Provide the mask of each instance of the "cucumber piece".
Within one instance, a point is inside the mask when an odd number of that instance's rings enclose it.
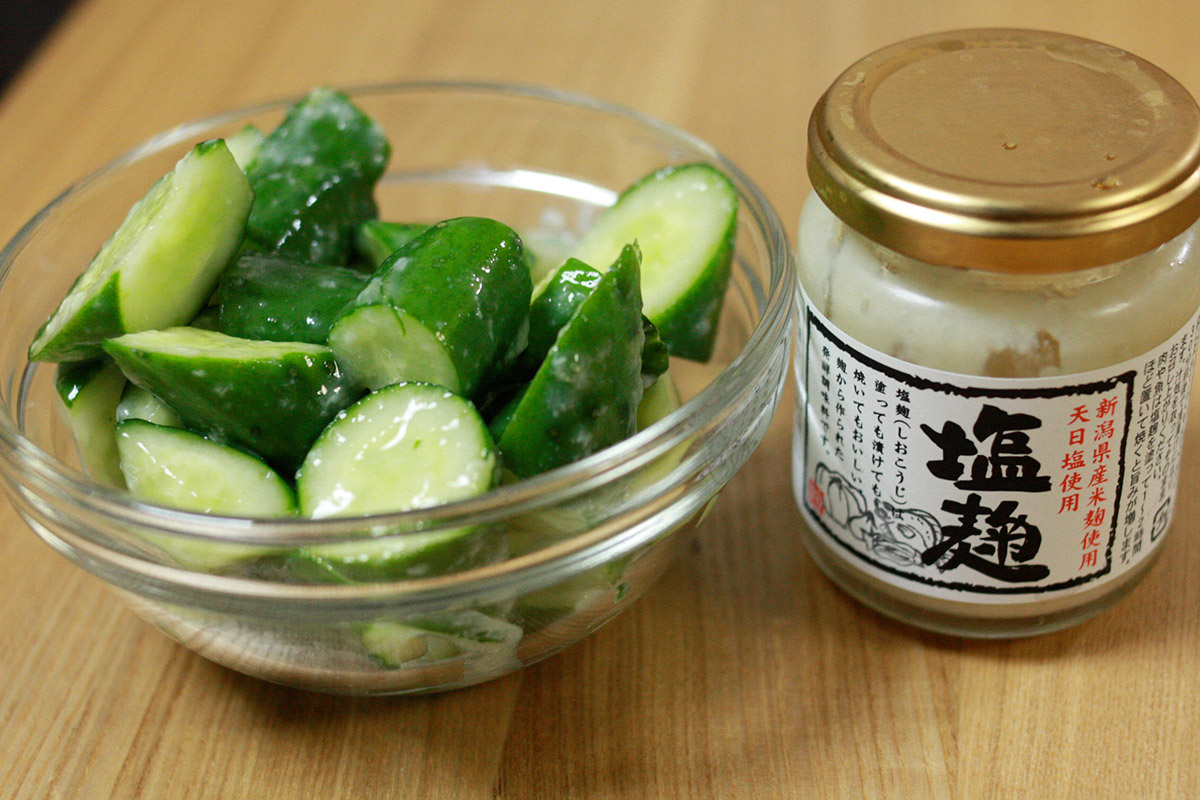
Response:
[[[610,485],[578,502],[519,515],[510,519],[507,533],[509,557],[523,555],[594,527],[610,515],[610,509],[628,496],[630,491],[656,483],[677,466],[691,445],[691,441],[687,440],[651,462],[628,481],[616,486]],[[637,409],[637,431],[641,431],[668,415],[682,404],[679,395],[668,371],[645,391]]]
[[[261,145],[265,138],[265,134],[253,124],[247,124],[241,130],[225,139],[226,144],[238,165],[245,171],[253,161],[256,156]]]
[[[136,203],[36,336],[29,350],[29,360],[60,361],[88,359],[102,355],[102,340],[125,333],[187,324],[208,301],[220,273],[230,260],[241,241],[252,199],[249,183],[222,140],[212,140],[196,145]]]
[[[459,529],[430,532],[382,533],[376,538],[300,548],[287,554],[281,567],[289,580],[307,583],[346,583],[383,582],[450,573],[501,560],[507,555],[507,542],[487,529],[463,527]]]
[[[184,427],[175,411],[150,392],[136,384],[128,383],[115,411],[115,418],[118,423],[128,419],[139,419],[167,427]]]
[[[413,667],[457,657],[462,653],[449,638],[417,627],[390,620],[382,620],[367,624],[361,634],[362,644],[368,655],[383,667],[390,669]]]
[[[576,259],[568,259],[551,277],[532,300],[529,312],[529,330],[527,347],[516,361],[515,368],[518,372],[531,376],[535,373],[553,346],[560,330],[565,326],[581,303],[590,295],[601,279],[601,272]]]
[[[385,169],[391,149],[381,129],[342,93],[329,88],[318,88],[290,109],[284,121],[263,140],[247,172],[255,197],[247,225],[247,248],[313,263],[345,265],[348,261],[356,228],[364,221],[378,215],[373,195],[375,183]]]
[[[55,381],[64,417],[72,433],[80,459],[87,474],[95,480],[122,489],[125,484],[120,469],[114,425],[114,414],[126,385],[126,378],[111,360],[103,358],[82,362],[60,364],[56,370]]]
[[[121,467],[130,492],[140,499],[158,505],[203,513],[242,517],[269,518],[292,516],[296,509],[294,494],[287,482],[261,459],[233,447],[210,440],[194,432],[130,418],[117,424],[116,431]]]
[[[738,194],[728,178],[708,163],[664,167],[635,183],[618,197],[580,241],[574,255],[588,264],[609,264],[624,245],[636,240],[643,253],[642,288],[646,316],[654,323],[672,355],[703,362],[710,358],[730,273],[737,229]]]
[[[602,273],[572,257],[552,274],[536,293],[530,307],[528,345],[501,381],[510,385],[528,382],[545,359],[561,330],[600,280]],[[642,321],[644,341],[642,355],[643,385],[648,386],[669,367],[669,354],[653,323],[643,315]]]
[[[682,403],[676,387],[667,372],[646,390],[637,411],[637,428],[640,432],[677,409]],[[657,483],[675,469],[683,459],[692,443],[690,437],[645,466],[639,471],[631,484],[631,489],[637,489]]]
[[[240,339],[217,332],[183,327],[130,334],[106,341],[105,348],[132,382],[149,390],[173,409],[186,426],[217,441],[237,445],[258,454],[276,469],[289,476],[302,461],[310,445],[336,413],[356,400],[362,392],[341,373],[329,348],[305,343],[285,343]]]
[[[636,413],[636,427],[639,432],[665,417],[679,407],[682,403],[676,387],[668,374],[664,372],[654,384],[646,388]]]
[[[492,439],[474,407],[468,401],[436,385],[410,382],[393,385],[370,394],[338,414],[314,444],[297,474],[301,513],[314,518],[340,517],[404,511],[460,500],[486,491],[494,485],[496,458]]]
[[[397,512],[461,500],[490,490],[496,481],[496,453],[487,428],[471,403],[439,386],[421,383],[400,383],[372,393],[338,415],[312,447],[296,476],[301,515],[316,518],[342,517]],[[374,539],[303,548],[292,560],[292,572],[308,579],[383,580],[442,573],[491,559],[499,553],[483,529],[465,528],[449,530],[399,533]]]
[[[217,330],[228,335],[247,339],[325,344],[332,324],[346,305],[358,295],[369,277],[350,268],[327,265],[316,266],[274,256],[250,254],[242,256],[223,273],[215,296],[219,307]]]
[[[634,432],[636,410],[642,396],[641,355],[644,342],[639,284],[639,255],[636,246],[627,246],[567,323],[507,423],[498,444],[506,468],[524,478],[577,460],[626,438]]]
[[[420,381],[440,384],[464,396],[472,396],[482,381],[510,351],[511,343],[521,336],[529,309],[532,284],[519,236],[506,225],[486,218],[464,217],[438,223],[394,253],[335,322],[329,336],[329,345],[354,378],[372,389],[404,381]]]
[[[406,380],[425,382],[444,386],[454,391],[461,391],[461,381],[453,360],[440,339],[417,319],[384,303],[360,306],[342,314],[331,329],[328,342],[340,361],[359,383],[371,389],[381,388]]]
[[[516,600],[511,614],[528,633],[539,630],[570,615],[597,606],[613,593],[604,564],[581,573],[566,581],[538,591],[524,594]]]
[[[295,512],[295,499],[291,487],[263,461],[237,449],[212,441],[192,432],[131,418],[117,424],[116,434],[120,455],[120,465],[131,493],[143,502],[195,512],[253,518],[276,518],[292,516]],[[259,558],[274,552],[272,548],[197,540],[143,531],[141,535],[182,566],[205,571],[217,571],[237,563]]]
[[[397,668],[462,656],[471,661],[511,660],[523,635],[522,628],[510,622],[475,610],[468,609],[422,617],[408,618],[402,621],[382,620],[367,624],[362,633],[362,642],[368,654],[384,667]]]
[[[373,219],[359,225],[355,234],[354,243],[357,254],[367,261],[373,269],[378,269],[396,250],[428,229],[428,224],[389,222]]]

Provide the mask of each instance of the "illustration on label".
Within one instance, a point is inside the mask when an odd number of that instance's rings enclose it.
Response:
[[[859,345],[834,328],[810,306],[801,321],[798,381],[804,399],[797,409],[797,498],[812,528],[841,554],[881,579],[930,594],[961,599],[966,593],[1013,601],[1034,595],[1070,591],[1127,570],[1143,558],[1170,524],[1197,335],[1195,319],[1167,343],[1140,359],[1095,373],[1029,380],[975,378],[916,367]]]

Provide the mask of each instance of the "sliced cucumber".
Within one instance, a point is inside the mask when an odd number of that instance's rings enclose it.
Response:
[[[646,315],[657,327],[671,354],[703,362],[711,356],[722,304],[729,279],[737,229],[738,194],[728,178],[710,164],[698,163],[662,168],[629,187],[582,238],[574,255],[587,264],[610,264],[625,244],[636,240],[643,252],[642,289]]]
[[[292,551],[285,558],[282,567],[290,580],[311,583],[340,583],[344,584],[388,581],[425,577],[455,572],[502,560],[507,554],[507,542],[486,529],[477,527],[428,532],[381,533],[378,537],[334,544],[309,546]]]
[[[647,428],[674,411],[682,404],[678,391],[669,374],[665,373],[653,385],[646,389],[637,411],[637,428],[639,432]],[[692,439],[689,438],[644,466],[637,474],[631,484],[631,489],[639,489],[657,483],[677,467],[692,444]]]
[[[261,460],[234,448],[214,442],[190,431],[158,425],[139,419],[128,419],[115,426],[121,466],[130,493],[147,503],[197,512],[250,518],[275,518],[292,516],[295,512],[295,498],[290,486]],[[184,567],[210,571],[272,553],[271,548],[188,539],[180,536],[142,532],[143,536]]]
[[[493,442],[481,418],[468,401],[434,384],[402,383],[374,392],[339,414],[312,447],[296,477],[302,514],[316,518],[354,516],[403,511],[454,501],[487,491],[494,484],[496,460]]]
[[[353,269],[329,265],[313,265],[273,256],[251,254],[243,256],[227,268],[221,277],[216,296],[219,308],[217,330],[232,336],[248,339],[325,344],[332,324],[346,305],[358,295],[369,277]]]
[[[238,165],[245,171],[253,161],[261,145],[265,138],[265,134],[253,124],[248,124],[234,134],[226,138],[226,144]]]
[[[121,422],[127,419],[139,419],[167,427],[184,427],[175,411],[149,391],[135,384],[128,383],[116,409],[115,416],[116,422]]]
[[[241,242],[252,197],[248,180],[221,139],[195,145],[132,209],[36,336],[28,352],[31,360],[55,361],[78,360],[102,355],[102,340],[130,332],[187,324],[206,303],[220,274]]]
[[[679,407],[682,403],[677,389],[668,373],[664,372],[654,384],[646,389],[638,406],[636,414],[636,427],[639,432],[665,417]]]
[[[396,250],[428,229],[428,224],[390,222],[373,219],[360,224],[355,233],[354,243],[356,252],[374,269],[378,269]]]
[[[386,166],[391,149],[381,129],[342,93],[328,88],[318,88],[293,107],[280,125],[263,140],[247,173],[256,196],[247,225],[248,248],[314,263],[344,264],[348,261],[356,228],[364,221],[378,215],[373,197],[374,185]]]
[[[522,628],[508,621],[470,609],[423,617],[408,618],[402,621],[382,620],[368,624],[362,632],[362,641],[366,651],[384,667],[397,668],[462,656],[469,660],[511,660],[523,635]]]
[[[588,570],[565,581],[535,592],[527,593],[518,598],[512,611],[513,616],[527,632],[536,631],[570,615],[598,605],[613,594],[613,589],[609,582],[605,564]]]
[[[510,352],[510,344],[521,335],[528,314],[532,284],[519,236],[507,226],[490,219],[466,217],[440,222],[393,253],[330,331],[329,345],[355,378],[372,389],[407,380],[437,383],[467,397],[473,394],[485,376]]]
[[[383,301],[344,311],[329,332],[329,344],[355,380],[368,388],[377,389],[402,381],[417,381],[440,385],[457,392],[462,392],[462,383],[454,361],[439,337],[417,319]]]
[[[527,347],[518,359],[516,368],[530,377],[534,374],[553,346],[559,332],[567,323],[578,307],[592,292],[601,278],[601,272],[576,259],[568,259],[549,279],[532,300],[529,312],[529,331]]]
[[[338,415],[316,442],[296,475],[301,514],[315,518],[343,517],[405,511],[464,499],[491,489],[496,480],[496,454],[488,430],[470,402],[436,385],[404,382],[372,393]],[[496,555],[490,542],[482,541],[483,530],[467,528],[438,531],[398,533],[371,540],[307,547],[293,559],[293,572],[318,580],[322,573],[351,580],[381,580],[432,574],[457,569]]]
[[[114,415],[126,383],[125,377],[111,360],[106,358],[59,365],[56,371],[56,385],[64,414],[73,435],[80,458],[87,474],[98,481],[122,489],[125,484],[120,469],[114,425]]]
[[[210,440],[192,431],[159,425],[140,419],[128,419],[115,425],[121,465],[130,492],[140,499],[159,505],[205,513],[245,517],[285,517],[295,514],[295,498],[289,485],[263,461],[238,449]]]
[[[367,624],[361,635],[363,646],[367,653],[382,666],[391,669],[417,666],[457,657],[462,654],[458,647],[448,638],[417,627],[390,620],[384,620]]]
[[[244,447],[263,457],[273,467],[289,475],[301,463],[310,446],[334,415],[359,397],[362,392],[341,373],[329,348],[311,344],[256,341],[232,337],[216,332],[184,327],[130,334],[107,341],[105,347],[130,380],[155,394],[173,409],[185,425],[216,440]]]
[[[611,509],[629,495],[630,491],[651,485],[659,481],[678,465],[691,443],[686,440],[648,464],[629,480],[616,485],[610,485],[575,502],[516,516],[510,520],[507,535],[509,556],[516,556],[535,551],[555,542],[591,529],[610,516]],[[646,389],[637,410],[637,431],[643,430],[674,411],[682,403],[669,372],[662,375],[653,385]]]
[[[635,246],[628,246],[567,323],[509,419],[498,444],[506,468],[523,478],[576,460],[625,439],[634,432],[636,410],[642,396],[641,355],[644,342],[639,285],[639,257]]]
[[[511,394],[513,385],[519,386],[531,380],[554,344],[560,331],[600,280],[602,273],[573,258],[548,277],[539,290],[535,289],[535,295],[530,307],[528,344],[499,382],[497,394]],[[669,354],[653,323],[643,315],[642,321],[644,340],[642,355],[643,385],[649,386],[669,367]]]

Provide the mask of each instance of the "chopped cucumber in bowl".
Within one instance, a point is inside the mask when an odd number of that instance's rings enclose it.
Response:
[[[16,322],[21,356],[49,361],[62,377],[64,420],[43,420],[25,398],[42,391],[49,370],[22,367],[20,423],[0,419],[0,475],[16,486],[21,511],[58,550],[122,587],[143,614],[209,658],[273,680],[334,691],[421,691],[483,680],[554,652],[616,614],[654,579],[710,498],[757,442],[756,434],[725,436],[773,410],[786,320],[773,232],[760,226],[761,200],[729,164],[684,137],[671,146],[634,156],[618,173],[590,174],[596,113],[637,126],[642,120],[549,93],[464,85],[314,92],[289,108],[282,104],[187,130],[224,159],[221,175],[243,189],[240,229],[219,253],[155,276],[146,231],[195,230],[183,204],[152,187],[132,217],[156,221],[107,232],[128,256],[72,259],[83,290],[71,300],[34,293],[39,320],[11,300],[12,286],[35,285],[21,265],[30,245],[4,251],[17,266],[0,277],[0,300]],[[726,294],[709,349],[679,345],[674,326],[646,304],[645,243],[689,239],[629,228],[615,254],[587,255],[583,247],[596,221],[621,212],[628,190],[687,155],[724,175],[750,209],[733,223],[751,245],[721,283],[710,270],[680,273],[671,290]],[[474,156],[450,151],[480,141],[484,129],[505,133],[492,143],[538,142],[536,158],[570,157],[562,163],[524,161],[530,154]],[[163,139],[163,171],[185,176],[187,141]],[[109,180],[104,174],[66,197],[79,208]],[[473,121],[458,136],[439,129],[460,115]],[[588,120],[558,132],[559,112]],[[673,224],[699,219],[694,198]],[[553,298],[534,290],[562,274]],[[760,341],[750,369],[740,351]]]

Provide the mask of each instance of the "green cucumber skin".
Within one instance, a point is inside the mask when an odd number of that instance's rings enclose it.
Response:
[[[346,265],[351,254],[355,230],[363,222],[378,215],[373,196],[374,185],[383,172],[390,156],[390,146],[381,128],[351,102],[345,94],[329,88],[316,89],[291,109],[282,123],[262,141],[247,171],[256,198],[247,223],[247,249],[264,251],[313,263]]]
[[[30,361],[70,362],[95,359],[103,355],[102,342],[107,337],[119,335],[125,332],[121,319],[120,274],[114,272],[102,288],[45,346],[30,350]],[[73,283],[68,295],[75,290],[85,275],[81,274]],[[35,343],[42,337],[45,325],[35,338]]]
[[[199,312],[187,325],[190,327],[214,331],[218,330],[220,308],[216,305],[208,305]]]
[[[507,398],[513,394],[513,388],[528,384],[556,341],[558,334],[600,280],[602,273],[590,267],[577,259],[571,258],[555,272],[534,298],[530,308],[528,345],[511,366],[490,389],[488,407],[495,407],[497,398]],[[642,320],[644,343],[642,354],[643,383],[647,388],[668,369],[670,356],[653,323],[643,315]],[[512,403],[505,400],[510,417]]]
[[[369,263],[372,269],[377,269],[398,249],[427,230],[429,226],[425,224],[393,222],[372,219],[362,223],[356,230],[354,241],[356,253]]]
[[[642,397],[641,356],[644,343],[640,287],[640,255],[635,247],[628,245],[564,328],[506,425],[498,444],[505,467],[523,478],[572,462],[629,437],[636,429],[636,410]]]
[[[247,339],[325,344],[334,321],[345,306],[359,294],[369,277],[350,268],[327,265],[313,265],[269,255],[249,254],[241,257],[224,272],[218,286],[216,297],[219,306],[217,330],[228,335]]]
[[[643,315],[642,319],[644,342],[642,353],[641,370],[644,384],[647,388],[669,369],[670,355],[668,348],[653,322]]]
[[[128,332],[187,324],[204,305],[241,240],[252,201],[250,184],[221,139],[198,143],[131,208],[121,226],[104,243],[90,265],[75,281],[57,310],[40,329],[29,349],[30,361],[83,361],[103,355],[102,341]],[[65,310],[74,303],[74,312]]]
[[[528,345],[516,361],[515,370],[530,377],[536,372],[554,344],[559,332],[567,323],[578,307],[592,292],[602,276],[601,272],[576,259],[570,258],[560,267],[542,290],[531,302],[529,313],[529,326]]]
[[[386,304],[423,324],[443,345],[458,375],[458,393],[471,397],[525,326],[532,292],[532,282],[519,236],[509,227],[492,219],[465,217],[439,222],[395,252],[381,267],[361,293],[345,310],[344,318],[363,307]],[[353,354],[338,353],[353,373]],[[393,381],[406,380],[406,375],[393,375]]]
[[[111,359],[102,357],[76,362],[66,362],[58,365],[55,372],[55,388],[64,406],[70,409],[83,393],[87,386],[104,371],[111,368],[112,363]]]
[[[301,463],[309,447],[336,414],[358,399],[363,391],[342,373],[329,349],[297,344],[293,350],[260,358],[239,358],[235,351],[246,344],[274,345],[278,343],[254,342],[191,328],[177,328],[126,336],[106,341],[105,348],[131,381],[156,395],[175,411],[184,425],[213,439],[250,450],[284,475],[290,476]],[[174,348],[173,340],[196,333],[204,334],[204,347]]]

